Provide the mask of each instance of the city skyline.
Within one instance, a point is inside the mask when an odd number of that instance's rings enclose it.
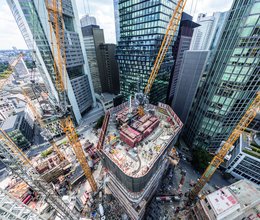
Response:
[[[109,0],[89,1],[84,2],[83,0],[76,0],[79,17],[80,18],[87,14],[96,17],[97,22],[100,26],[100,28],[104,29],[105,41],[108,43],[116,43],[115,28],[114,12],[113,0]],[[5,0],[1,0],[0,9],[0,48],[5,50],[10,49],[14,46],[20,49],[27,49],[27,47],[17,25],[7,4]],[[210,16],[213,12],[220,11],[226,11],[231,7],[232,1],[221,0],[217,2],[209,2],[206,0],[201,0],[199,3],[198,0],[196,2],[188,1],[186,6],[185,11],[193,16],[193,20],[196,21],[198,13],[206,13]],[[13,40],[14,36],[16,40],[14,44]],[[99,6],[102,5],[102,7]]]
[[[218,0],[74,0],[0,0],[0,196],[0,219],[60,219],[64,220],[97,219],[151,220],[155,219],[216,220],[258,219],[260,211],[260,6],[260,0]]]

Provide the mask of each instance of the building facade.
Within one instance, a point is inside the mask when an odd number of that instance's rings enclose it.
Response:
[[[101,52],[101,69],[100,67],[101,75],[101,80],[102,92],[105,93],[117,94],[120,92],[120,88],[119,73],[118,66],[115,58],[116,54],[116,46],[115,44],[111,44],[105,43],[106,44],[101,44],[100,43],[99,48]]]
[[[97,25],[90,24],[92,25],[83,26],[81,27],[87,56],[88,56],[88,61],[93,83],[95,93],[99,94],[104,93],[109,93],[118,94],[120,89],[119,86],[119,75],[118,66],[115,58],[116,54],[116,44],[107,44],[105,43],[103,30]],[[82,21],[81,24],[86,23],[88,24],[92,22]]]
[[[82,27],[83,27],[91,25],[97,25],[96,18],[93,16],[86,15],[84,16],[80,19],[81,28]]]
[[[176,1],[171,0],[167,1],[162,0],[156,1],[136,1],[134,2],[119,0],[118,4],[119,16],[120,40],[118,41],[117,52],[117,61],[119,66],[120,80],[120,91],[126,100],[130,95],[134,95],[134,92],[143,91],[147,83],[153,66],[165,33],[170,18],[176,5]],[[157,101],[166,102],[167,93],[172,66],[174,61],[172,55],[171,46],[170,46],[162,64],[160,70],[149,94],[150,102],[157,104]]]
[[[64,33],[64,43],[66,55],[67,85],[67,95],[75,117],[78,122],[84,113],[94,106],[96,101],[94,95],[92,83],[88,65],[86,61],[86,57],[76,6],[74,0],[64,0],[62,3],[62,16],[65,28]],[[37,65],[41,73],[44,80],[48,86],[49,94],[59,102],[59,97],[55,85],[54,58],[51,48],[51,35],[55,36],[53,32],[50,29],[48,19],[48,13],[46,8],[45,1],[39,2],[35,0],[24,1],[12,0],[7,1],[19,28],[29,49],[33,50]]]
[[[21,150],[26,150],[30,147],[33,140],[34,128],[34,126],[31,126],[31,123],[28,123],[28,119],[26,119],[26,114],[25,112],[21,112],[17,114],[12,116],[11,116],[6,119],[2,125],[2,128]]]
[[[203,77],[200,81],[187,122],[184,128],[183,136],[186,143],[191,147],[203,147],[213,152],[219,148],[221,141],[225,140],[230,134],[249,106],[259,89],[260,80],[259,73],[259,57],[260,47],[259,43],[260,37],[259,27],[260,1],[256,0],[246,1],[235,0],[229,13],[212,62],[207,73]]]
[[[225,19],[226,19],[228,13],[226,12],[214,12],[212,16],[208,16],[205,14],[201,13],[199,14],[196,22],[200,25],[199,27],[195,29],[192,39],[190,47],[190,50],[211,50],[216,47],[217,42],[218,43],[222,28],[225,23]]]
[[[118,43],[120,39],[120,32],[119,17],[119,10],[118,6],[119,4],[119,0],[115,0],[113,1],[114,5],[114,12],[115,24],[116,38],[116,42]]]
[[[170,106],[172,104],[173,98],[175,93],[181,65],[183,58],[184,51],[189,50],[192,37],[194,28],[198,27],[199,25],[193,22],[192,21],[192,16],[184,12],[183,12],[180,24],[180,26],[177,38],[172,48],[173,56],[173,57],[175,61],[173,66],[171,75],[170,79],[170,83],[168,93],[167,102]]]
[[[101,78],[99,66],[101,62],[100,60],[101,58],[101,53],[99,47],[100,44],[105,43],[103,29],[102,29],[97,25],[90,25],[86,26],[81,26],[83,37],[84,43],[88,60],[90,72],[92,79],[94,89],[95,93],[100,94],[101,94],[102,90],[101,83]],[[81,24],[83,23],[85,22],[81,22]]]
[[[188,50],[183,52],[183,56],[181,65],[178,72],[178,79],[172,103],[172,107],[173,109],[184,124],[185,124],[193,101],[200,81],[203,75],[209,53],[209,51],[192,51]]]
[[[240,137],[235,146],[231,154],[231,157],[226,166],[227,166],[226,172],[231,174],[233,176],[238,179],[246,179],[258,185],[260,184],[260,150],[257,150],[260,148],[259,141],[260,143],[260,138],[259,133],[250,131],[252,132],[247,131],[240,135]]]

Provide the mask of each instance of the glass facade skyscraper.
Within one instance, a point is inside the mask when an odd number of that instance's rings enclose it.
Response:
[[[153,0],[149,1],[127,0],[118,0],[120,34],[120,38],[117,49],[117,60],[119,65],[120,77],[120,85],[121,93],[125,98],[139,91],[143,91],[146,85],[158,52],[168,24],[176,4],[176,0]],[[158,75],[149,94],[150,102],[155,104],[159,101],[164,102],[166,101],[167,91],[172,67],[174,62],[170,46],[162,64]]]
[[[243,115],[260,88],[260,71],[259,67],[260,47],[260,22],[259,18],[260,10],[260,0],[235,0],[229,13],[219,42],[216,48],[215,55],[207,73],[203,76],[196,94],[184,131],[183,138],[190,147],[204,147],[213,152],[220,146],[221,141],[225,141]]]
[[[72,108],[76,120],[78,123],[83,114],[90,110],[92,106],[95,106],[96,100],[94,95],[92,83],[88,65],[86,61],[86,56],[76,8],[75,1],[73,0],[62,0],[62,16],[64,23],[64,45],[66,53],[67,85],[67,90],[68,100]],[[48,19],[48,13],[46,8],[45,1],[27,0],[7,0],[7,1],[15,19],[29,49],[31,49],[35,54],[37,66],[47,85],[49,94],[54,100],[58,101],[59,99],[56,88],[54,66],[54,56],[51,49],[50,29]]]

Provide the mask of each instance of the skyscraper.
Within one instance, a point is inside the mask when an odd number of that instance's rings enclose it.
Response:
[[[226,139],[247,109],[259,89],[260,81],[259,72],[260,30],[259,24],[260,4],[260,0],[243,1],[235,0],[229,13],[212,62],[207,73],[200,82],[192,107],[190,114],[184,129],[184,139],[190,147],[196,147],[198,146],[207,148],[210,151],[215,151],[220,145],[220,143]]]
[[[119,72],[117,63],[115,58],[116,50],[116,45],[114,44],[110,44],[106,43],[104,44],[100,44],[99,47],[100,51],[101,49],[102,63],[102,67],[100,68],[101,74],[101,78],[102,92],[105,92],[114,94],[118,94],[120,91]]]
[[[172,104],[173,109],[184,124],[186,123],[187,117],[191,108],[192,103],[196,93],[199,82],[200,81],[205,69],[206,63],[209,53],[209,51],[195,51],[185,50],[183,54],[182,62],[179,68],[178,79],[174,93]]]
[[[102,29],[97,25],[90,24],[92,25],[83,26],[81,27],[87,56],[89,65],[90,72],[92,79],[95,93],[100,94],[101,94],[102,90],[101,85],[101,79],[99,67],[99,63],[101,58],[99,47],[100,44],[105,43],[103,29]],[[89,22],[82,22],[85,21],[81,19],[81,24],[87,23],[91,23]]]
[[[120,83],[121,94],[126,98],[138,91],[138,90],[143,91],[146,85],[153,66],[163,38],[165,34],[168,23],[177,2],[172,0],[166,1],[161,0],[155,1],[127,1],[119,0],[118,5],[119,14],[120,36],[117,49],[117,59],[119,67],[120,77]],[[166,100],[167,92],[170,76],[171,69],[174,61],[172,55],[171,46],[170,46],[162,64],[160,70],[150,93],[150,103],[157,103],[158,101],[165,102]]]
[[[216,45],[219,39],[221,32],[221,28],[222,30],[227,14],[227,12],[216,12],[211,16],[207,16],[206,14],[202,13],[199,14],[196,22],[200,25],[199,27],[195,29],[192,39],[190,50],[212,50]]]
[[[174,43],[173,48],[172,46],[173,57],[175,60],[172,70],[167,98],[167,103],[171,106],[172,102],[176,89],[177,82],[179,77],[180,69],[182,63],[184,51],[189,50],[194,28],[197,28],[199,25],[194,22],[192,22],[192,16],[184,12],[183,12],[180,24],[180,26],[176,41]]]
[[[76,7],[74,0],[62,0],[63,18],[65,28],[64,35],[66,58],[66,66],[68,79],[67,84],[68,89],[67,93],[69,101],[72,107],[73,112],[77,121],[79,121],[84,113],[90,109],[92,105],[95,105],[95,100],[91,78],[89,72],[89,68],[86,59],[85,51]],[[48,19],[48,13],[46,8],[45,1],[27,0],[7,0],[18,26],[22,34],[29,49],[33,50],[33,51],[36,56],[36,61],[39,69],[45,81],[48,85],[50,95],[58,99],[57,91],[55,87],[55,73],[53,68],[54,64],[54,60],[51,48],[51,34],[55,37],[54,33],[50,33],[50,29]]]
[[[119,0],[114,0],[114,13],[115,23],[116,39],[117,44],[120,39],[120,32],[119,17],[119,13],[118,6]]]
[[[117,63],[115,58],[115,54],[116,44],[106,44],[104,38],[104,34],[103,30],[98,25],[94,25],[94,19],[89,20],[90,16],[81,18],[81,25],[88,24],[91,25],[83,26],[81,27],[89,65],[90,71],[92,78],[94,90],[98,95],[105,92],[117,94],[119,93],[119,75]]]
[[[83,27],[91,25],[97,25],[96,20],[97,19],[93,16],[86,15],[84,16],[80,19],[81,27]]]

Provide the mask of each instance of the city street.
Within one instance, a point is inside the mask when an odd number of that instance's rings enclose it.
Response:
[[[169,168],[162,180],[161,184],[150,204],[147,213],[147,219],[172,219],[176,214],[176,208],[178,207],[180,208],[185,206],[185,204],[189,199],[184,195],[192,189],[190,185],[191,180],[195,182],[198,180],[201,175],[196,171],[195,171],[190,163],[185,160],[181,159],[178,165],[174,169],[171,164]],[[215,186],[221,187],[226,186],[231,184],[224,179],[219,171],[216,171],[210,182],[204,188],[201,193],[205,193],[212,192],[216,190]],[[181,189],[183,195],[180,199],[180,201],[157,201],[155,197],[162,196],[171,196],[176,195],[180,182],[182,175],[182,171],[186,171],[185,181]]]
[[[102,106],[99,102],[97,105],[97,106],[85,115],[83,117],[80,122],[80,125],[91,125],[89,124],[96,122],[103,114],[104,116],[104,111]]]
[[[190,162],[185,161],[181,159],[179,164],[178,167],[184,170],[186,170],[187,174],[186,175],[187,181],[193,179],[191,180],[196,181],[199,177],[200,179],[201,173],[200,175],[198,171],[195,171]],[[226,186],[231,184],[226,180],[223,177],[220,171],[218,170],[217,170],[210,181],[209,184],[214,187],[214,185],[221,187]]]

